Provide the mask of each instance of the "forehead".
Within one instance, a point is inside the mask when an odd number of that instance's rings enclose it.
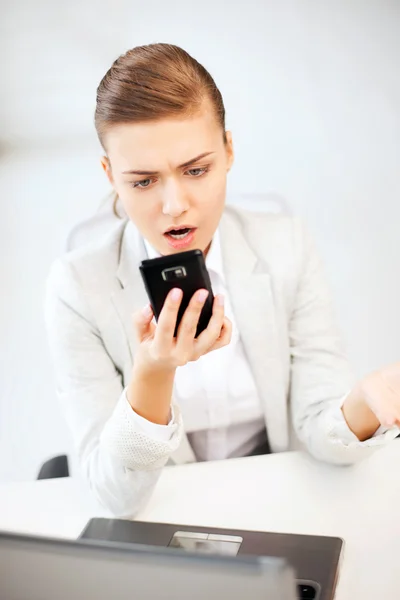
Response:
[[[105,141],[108,155],[112,164],[122,171],[131,169],[144,170],[157,170],[178,165],[204,152],[216,151],[223,147],[223,135],[219,124],[213,111],[204,109],[193,116],[177,117],[170,117],[156,121],[116,125],[107,132]]]

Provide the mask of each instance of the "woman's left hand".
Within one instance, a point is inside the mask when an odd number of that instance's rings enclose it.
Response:
[[[371,437],[381,425],[389,429],[394,426],[400,426],[400,361],[390,365],[369,374],[359,382],[346,399],[342,408],[343,413],[349,427],[362,442]]]

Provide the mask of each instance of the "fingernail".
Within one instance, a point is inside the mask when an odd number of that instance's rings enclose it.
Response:
[[[153,312],[150,304],[148,304],[142,309],[142,313],[145,318],[150,318],[151,315],[152,317]]]
[[[224,306],[225,299],[223,295],[219,294],[217,297],[217,302],[219,306]]]
[[[209,292],[206,290],[200,290],[197,294],[197,301],[200,303],[204,303],[207,297]]]
[[[178,288],[174,288],[171,293],[171,297],[170,295],[172,301],[177,302],[180,300],[182,293],[182,291]]]

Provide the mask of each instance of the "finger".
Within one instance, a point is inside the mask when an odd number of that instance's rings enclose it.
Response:
[[[223,295],[217,295],[214,300],[212,316],[207,327],[199,336],[196,341],[195,350],[196,355],[200,356],[208,351],[208,349],[214,345],[220,336],[224,321],[224,299]]]
[[[399,426],[400,422],[400,418],[398,418],[391,416],[379,415],[381,416],[376,415],[379,421],[381,426],[387,429],[390,429],[396,426]]]
[[[177,355],[183,357],[192,353],[197,327],[201,312],[209,293],[204,288],[196,292],[191,299],[187,308],[186,309],[181,321],[178,329],[176,349]]]
[[[155,327],[152,321],[154,315],[152,308],[150,304],[147,304],[142,310],[138,311],[133,314],[133,320],[134,330],[138,341],[141,342],[145,339],[154,334]]]
[[[367,390],[371,396],[371,391],[374,392],[378,401],[371,401],[371,397],[369,404],[382,426],[390,428],[396,425],[400,420],[400,396],[398,392],[390,386],[381,372],[378,372],[378,377],[375,378],[377,389]]]
[[[221,335],[216,341],[205,353],[206,354],[213,351],[228,345],[231,341],[232,337],[232,323],[226,316],[224,319],[223,326],[221,330]]]
[[[391,407],[390,409],[384,409],[377,411],[377,414],[375,413],[380,425],[388,429],[389,429],[395,426],[399,426],[400,422],[400,411],[398,410],[394,411]]]
[[[179,309],[183,295],[182,290],[178,288],[174,288],[168,294],[159,316],[155,334],[155,342],[159,347],[160,350],[168,350],[173,341],[174,333]]]
[[[379,370],[381,376],[392,389],[400,393],[400,361],[387,366]]]
[[[398,380],[398,374],[393,375],[393,370],[386,368],[378,372],[383,386],[385,389],[386,387],[384,396],[387,403],[393,410],[397,417],[400,418],[400,389]]]

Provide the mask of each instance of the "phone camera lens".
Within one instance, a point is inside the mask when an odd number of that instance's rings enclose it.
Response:
[[[299,593],[299,597],[303,600],[314,600],[316,596],[317,590],[311,585],[307,585],[303,584],[298,586]]]
[[[163,270],[161,274],[164,281],[172,282],[178,279],[180,279],[185,278],[187,274],[184,266],[179,266],[177,267],[171,267]]]

